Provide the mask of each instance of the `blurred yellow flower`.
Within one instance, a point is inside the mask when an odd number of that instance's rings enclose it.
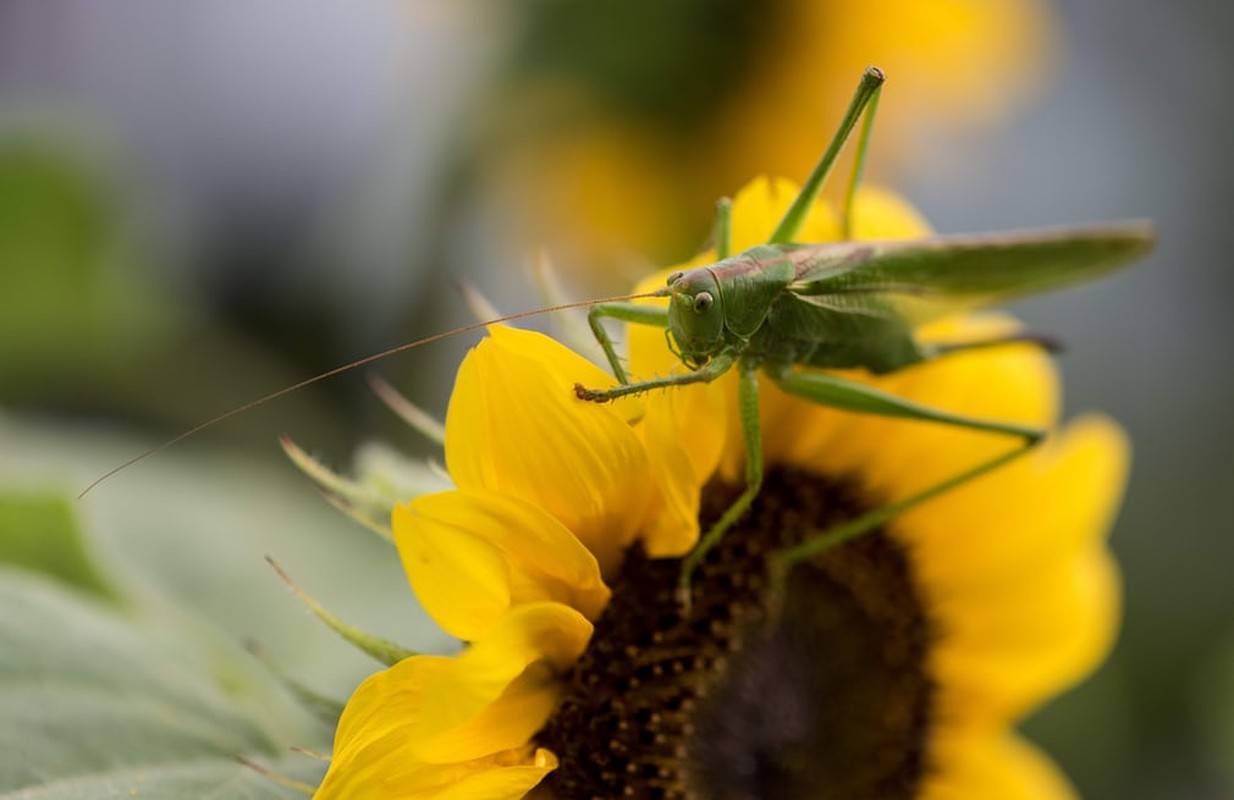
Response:
[[[523,139],[506,156],[500,181],[532,244],[552,243],[568,263],[597,268],[612,266],[616,255],[641,254],[661,264],[693,252],[705,234],[710,204],[763,172],[805,178],[862,70],[871,63],[885,69],[893,99],[881,111],[875,171],[911,157],[912,140],[933,129],[973,127],[997,121],[1024,100],[1046,75],[1053,61],[1054,21],[1046,0],[887,0],[878,4],[847,0],[780,0],[757,4],[691,3],[666,16],[661,3],[593,3],[562,23],[569,10],[554,2],[540,6],[548,21],[532,20],[524,45],[525,77],[495,103],[501,126],[518,130]]]
[[[901,499],[990,457],[1007,443],[979,432],[824,409],[764,387],[762,405],[768,476],[755,504],[695,573],[695,603],[685,611],[673,599],[682,555],[737,491],[743,450],[730,379],[601,405],[576,401],[569,387],[613,385],[595,365],[540,334],[495,327],[461,365],[446,423],[446,460],[456,488],[395,507],[395,541],[414,591],[441,627],[468,643],[457,657],[415,656],[365,681],[346,705],[319,798],[522,798],[536,786],[549,797],[845,797],[1047,800],[1075,795],[1048,759],[1011,731],[1018,718],[1090,672],[1108,651],[1118,622],[1119,579],[1104,539],[1123,484],[1127,446],[1117,426],[1097,416],[1075,421],[1026,457],[904,514],[885,527],[794,568],[777,614],[771,611],[766,556],[872,507]],[[1047,357],[1029,345],[969,351],[870,381],[891,392],[948,411],[1052,428],[1057,414],[1057,380]],[[787,183],[759,180],[738,195],[734,209],[734,247],[764,242],[796,189]],[[927,232],[914,211],[890,193],[862,191],[854,208],[857,238],[916,237]],[[661,331],[630,328],[630,370],[646,376],[672,364]],[[1013,324],[1003,317],[968,316],[944,321],[922,336],[981,333]],[[837,238],[834,215],[819,204],[802,235],[813,242]]]

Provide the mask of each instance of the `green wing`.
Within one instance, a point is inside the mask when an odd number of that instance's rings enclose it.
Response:
[[[1149,251],[1156,240],[1152,224],[1138,221],[1080,228],[1058,228],[993,234],[944,236],[902,241],[847,242],[787,247],[786,252],[796,269],[794,282],[787,287],[793,294],[813,304],[842,307],[874,315],[895,314],[914,324],[920,324],[957,311],[1005,302],[1095,279]]]

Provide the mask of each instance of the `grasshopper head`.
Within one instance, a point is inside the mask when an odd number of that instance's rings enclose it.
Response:
[[[669,329],[680,350],[680,355],[687,366],[696,368],[706,363],[724,345],[724,310],[719,285],[713,273],[705,267],[671,274],[668,280],[670,300],[668,311]]]

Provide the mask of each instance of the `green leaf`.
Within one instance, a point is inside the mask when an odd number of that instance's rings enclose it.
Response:
[[[123,596],[141,607],[177,608],[210,625],[228,643],[250,641],[259,645],[277,668],[322,695],[345,701],[358,683],[382,666],[350,647],[305,610],[280,581],[264,558],[273,556],[295,582],[339,616],[375,634],[421,652],[445,653],[458,645],[431,622],[415,600],[394,550],[325,503],[310,481],[289,464],[272,436],[266,461],[187,443],[115,477],[75,506],[86,524],[90,549]],[[150,444],[80,427],[59,427],[0,415],[0,485],[77,491],[102,472]]]
[[[242,765],[211,760],[207,763],[164,766],[153,768],[141,767],[51,782],[8,794],[0,794],[0,800],[120,800],[172,798],[193,798],[197,800],[274,800],[278,798],[305,798],[302,794],[282,788],[269,779]]]
[[[334,612],[383,637],[438,653],[457,646],[418,609],[394,550],[329,507],[270,441],[271,459],[242,458],[190,443],[101,487],[70,511],[85,522],[85,545],[124,602],[109,605],[28,571],[0,568],[0,798],[262,798],[299,796],[231,759],[234,755],[315,786],[324,770],[322,763],[287,751],[292,745],[329,753],[333,726],[324,722],[359,682],[382,666],[344,644],[295,600],[263,559],[269,555]],[[0,482],[14,496],[37,497],[82,488],[93,477],[147,445],[78,426],[58,426],[0,415]],[[284,682],[239,646],[246,640],[262,651]]]
[[[260,763],[286,758],[289,745],[316,743],[321,734],[260,665],[237,648],[229,651],[193,634],[192,626],[168,625],[169,617],[128,618],[36,576],[10,568],[0,570],[0,771],[0,798],[201,797],[297,797],[297,793],[235,762],[237,757]],[[322,767],[311,763],[298,765],[314,784]]]
[[[118,596],[99,571],[88,553],[70,499],[58,493],[0,489],[0,562],[20,567],[55,578],[74,588],[93,594],[102,599],[117,600]]]

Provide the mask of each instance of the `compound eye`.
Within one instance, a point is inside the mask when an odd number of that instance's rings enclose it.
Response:
[[[694,312],[703,313],[707,311],[712,307],[714,300],[710,292],[702,291],[695,295],[693,303]]]
[[[675,271],[670,274],[667,278],[667,285],[671,286],[677,282],[685,273],[682,271]]]

